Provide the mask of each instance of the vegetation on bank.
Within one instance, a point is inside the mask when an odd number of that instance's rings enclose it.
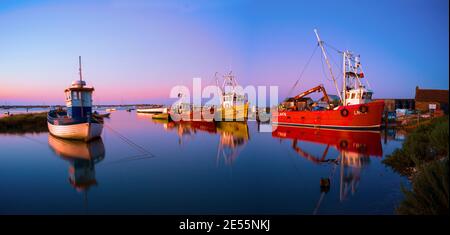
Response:
[[[397,208],[397,213],[404,215],[449,215],[449,167],[448,156],[444,159],[427,163],[419,166],[417,172],[412,181],[412,187],[411,191],[402,186],[402,191],[404,195],[404,199]]]
[[[41,113],[34,113],[16,114],[6,117],[0,118],[0,133],[16,133],[37,132],[48,132],[47,123],[47,115],[46,111]]]
[[[408,135],[401,148],[396,150],[382,162],[402,175],[410,178],[412,186],[410,190],[401,187],[405,197],[397,209],[397,213],[402,214],[449,214],[449,185],[448,156],[449,124],[448,116],[438,118],[434,119],[427,123],[419,126]]]

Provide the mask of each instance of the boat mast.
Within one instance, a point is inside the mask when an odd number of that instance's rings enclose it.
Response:
[[[344,50],[343,55],[343,86],[342,88],[343,102],[344,107],[346,104],[346,92],[347,88],[345,87],[347,87],[346,80],[347,80],[346,75],[346,60],[347,54]]]
[[[81,81],[82,81],[82,73],[81,60],[81,56],[79,56],[79,71],[80,83],[82,87],[83,85]]]
[[[323,41],[321,41],[316,28],[314,31],[316,35],[319,45],[321,48],[322,52],[324,56],[328,67],[332,78],[339,97],[342,102],[342,99],[341,92],[340,92],[336,81],[333,74],[331,65],[330,64],[324,48],[323,45]]]
[[[80,101],[81,113],[81,117],[84,117],[83,98],[83,93],[82,91],[78,91],[78,93],[80,96]],[[82,73],[81,60],[81,56],[79,56],[79,69],[80,83],[80,87],[83,88]]]

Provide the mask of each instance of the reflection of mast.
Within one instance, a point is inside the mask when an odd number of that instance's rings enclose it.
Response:
[[[313,212],[313,215],[316,215],[318,211],[326,193],[328,193],[329,189],[331,185],[331,179],[335,178],[334,177],[334,174],[336,169],[336,165],[337,165],[339,161],[339,157],[338,157],[335,162],[336,164],[333,165],[333,168],[331,173],[329,177],[328,178],[328,185],[322,185],[322,182],[324,182],[324,179],[321,179],[321,195],[317,204]],[[328,187],[325,187],[326,186]]]
[[[242,150],[248,141],[249,137],[248,132],[248,127],[246,123],[232,122],[219,122],[217,129],[220,134],[220,139],[217,152],[216,161],[218,165],[222,156],[226,165],[232,165],[239,155],[241,150]]]
[[[363,168],[369,163],[369,156],[362,153],[357,154],[343,151],[341,153],[342,158],[341,159],[340,191],[340,201],[344,201],[347,196],[349,189],[352,195],[356,192],[359,185],[361,170]]]

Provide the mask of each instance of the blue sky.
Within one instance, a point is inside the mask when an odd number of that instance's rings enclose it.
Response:
[[[135,1],[110,0],[98,1],[0,1],[0,104],[22,104],[63,103],[63,89],[77,78],[77,55],[83,56],[84,76],[88,83],[96,87],[94,103],[147,103],[167,101],[171,87],[178,85],[189,85],[194,77],[202,77],[205,85],[212,84],[214,72],[224,73],[232,69],[241,85],[279,85],[280,99],[284,98],[299,76],[302,69],[317,44],[313,29],[318,28],[323,40],[340,49],[349,49],[359,54],[367,76],[377,98],[413,98],[416,84],[424,88],[448,89],[449,67],[449,25],[448,0],[346,1],[225,1],[221,0]],[[318,50],[295,90],[299,92],[323,82],[330,93],[335,93],[333,85],[324,78],[320,54]],[[339,64],[341,58],[330,50],[331,57]]]

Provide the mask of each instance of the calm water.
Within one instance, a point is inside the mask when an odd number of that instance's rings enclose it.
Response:
[[[384,157],[402,144],[401,136],[391,133],[329,131],[299,128],[280,128],[272,133],[259,132],[268,126],[258,127],[258,123],[213,125],[177,125],[152,121],[150,116],[123,111],[115,111],[106,121],[102,139],[87,144],[57,139],[46,133],[18,135],[0,135],[0,214],[210,214],[392,214],[395,207],[402,198],[400,184],[407,184],[407,180],[394,173],[380,162]],[[330,180],[330,188],[320,188],[321,178]]]

